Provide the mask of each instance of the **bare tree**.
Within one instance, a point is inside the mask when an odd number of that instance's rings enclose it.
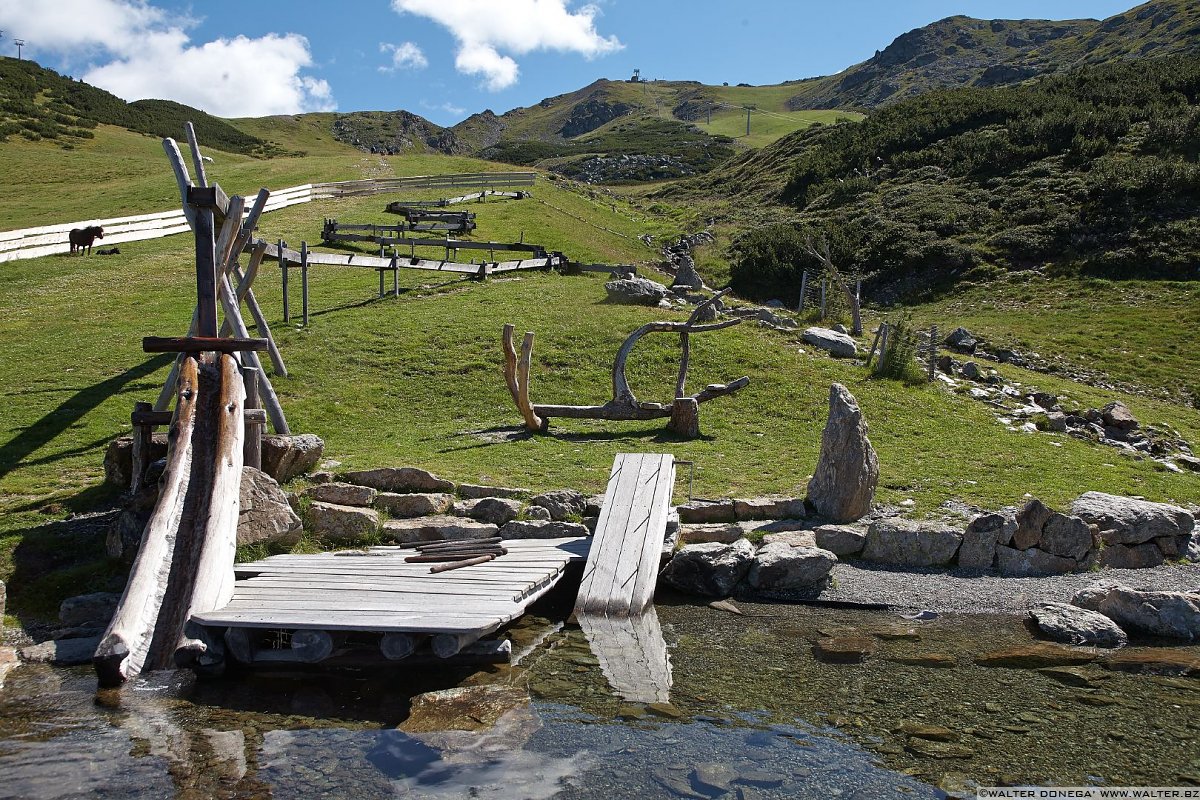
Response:
[[[819,248],[815,246],[811,235],[805,235],[805,249],[808,254],[820,262],[825,276],[835,285],[844,292],[852,314],[852,334],[858,336],[862,334],[862,326],[858,285],[860,278],[856,273],[853,277],[854,287],[846,278],[833,262],[827,237],[822,235],[819,242]]]

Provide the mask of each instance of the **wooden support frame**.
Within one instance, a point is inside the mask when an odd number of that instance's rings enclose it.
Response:
[[[612,372],[612,399],[603,405],[583,406],[535,404],[530,401],[529,378],[534,333],[526,332],[519,358],[513,342],[514,325],[505,324],[502,334],[505,379],[515,404],[522,414],[528,430],[542,433],[548,428],[548,417],[558,417],[615,420],[646,420],[673,416],[680,405],[691,410],[692,423],[687,424],[688,431],[677,431],[682,435],[695,435],[698,430],[694,410],[688,400],[698,405],[718,397],[737,392],[750,383],[747,375],[725,384],[710,384],[693,396],[683,395],[689,364],[690,351],[687,338],[690,334],[714,331],[740,324],[743,320],[738,318],[700,325],[697,321],[704,310],[730,290],[726,289],[699,305],[686,322],[652,322],[642,326],[629,335],[617,351]],[[641,337],[652,332],[679,332],[683,346],[675,398],[671,404],[638,401],[626,379],[626,362],[634,346]]]

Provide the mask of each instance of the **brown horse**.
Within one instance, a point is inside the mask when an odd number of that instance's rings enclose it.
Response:
[[[83,253],[86,247],[87,254],[90,254],[92,245],[97,238],[103,239],[103,228],[95,225],[80,229],[72,229],[69,234],[70,250],[71,254],[77,252]]]

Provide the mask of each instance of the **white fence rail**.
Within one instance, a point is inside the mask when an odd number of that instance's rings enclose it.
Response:
[[[0,262],[33,258],[69,252],[68,234],[70,230],[94,225],[104,227],[104,237],[96,242],[95,246],[108,246],[121,243],[159,238],[188,231],[189,227],[181,210],[104,219],[95,219],[17,230],[0,232]],[[268,212],[317,199],[349,197],[398,191],[402,189],[515,186],[528,186],[534,183],[536,172],[498,172],[405,177],[309,184],[273,191],[264,210]]]

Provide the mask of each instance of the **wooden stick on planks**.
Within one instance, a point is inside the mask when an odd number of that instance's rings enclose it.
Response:
[[[489,554],[452,562],[435,565],[430,568],[430,573],[438,573],[469,566],[485,563],[497,557],[497,554]]]
[[[410,556],[405,558],[405,563],[423,563],[456,561],[468,558],[486,556],[493,558],[502,555],[506,555],[508,551],[502,548],[480,548],[471,550],[425,554]]]
[[[408,542],[402,543],[398,546],[403,549],[421,549],[443,547],[451,545],[466,545],[489,544],[501,542],[501,537],[497,536],[492,537],[455,540],[437,540]]]

